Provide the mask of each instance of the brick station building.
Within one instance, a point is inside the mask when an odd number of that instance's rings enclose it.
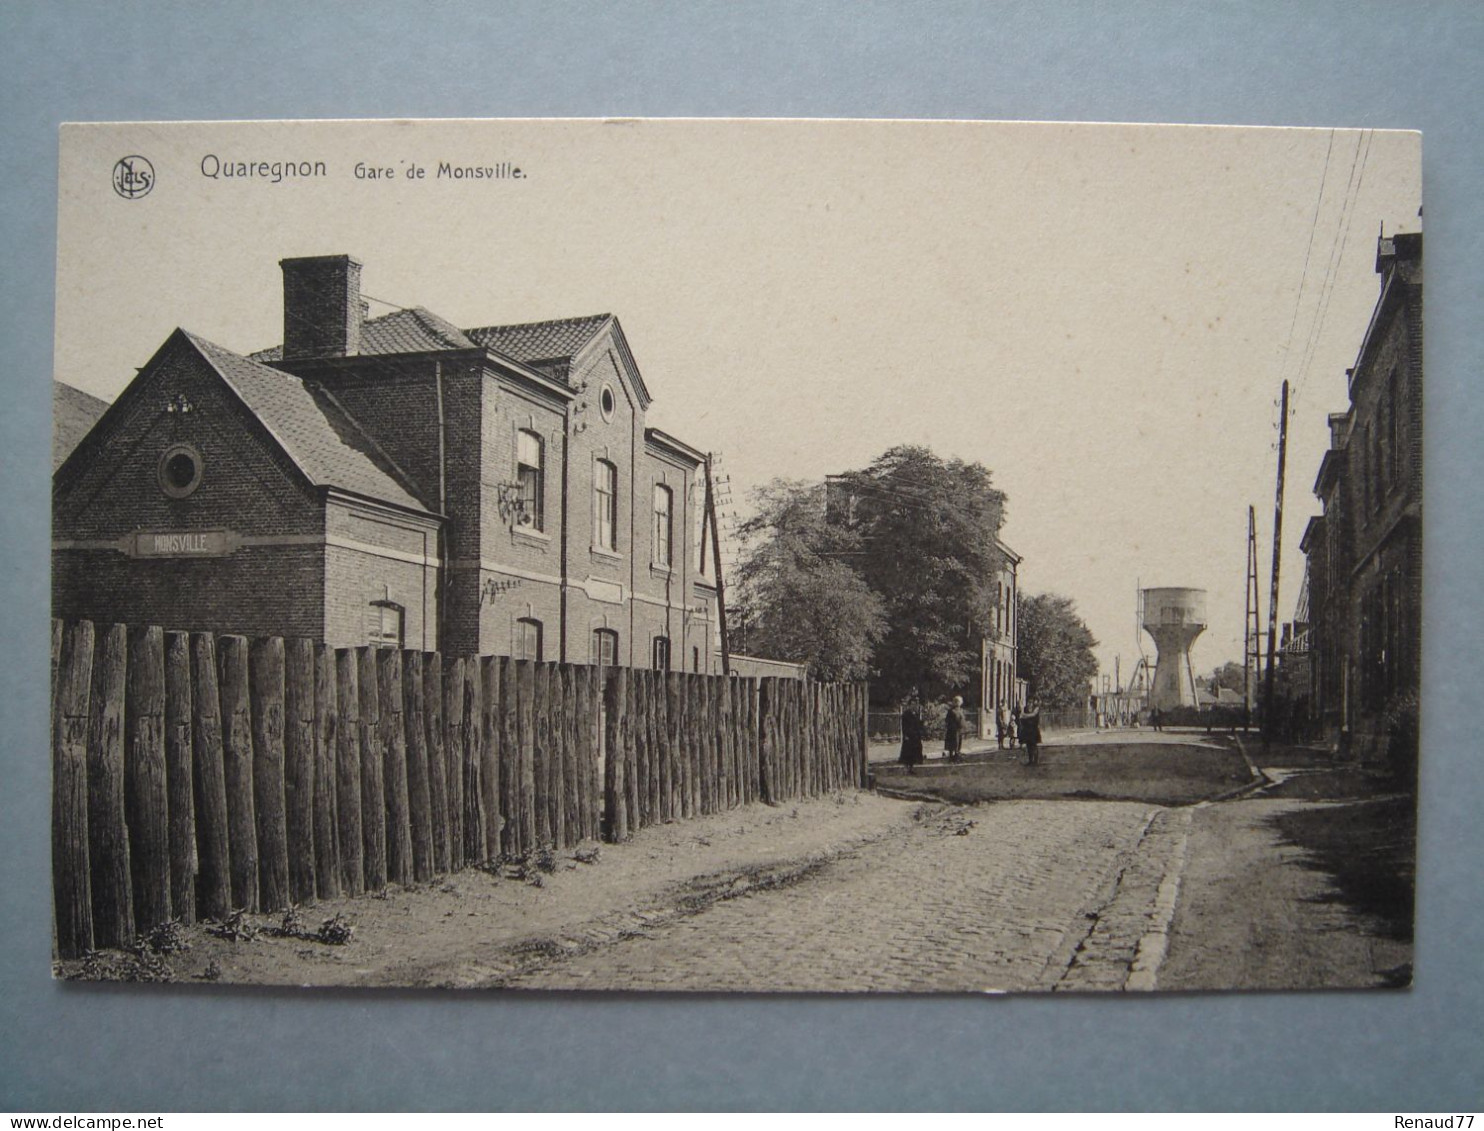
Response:
[[[713,671],[716,587],[698,568],[704,453],[645,423],[651,397],[616,317],[608,315],[463,330],[419,307],[369,319],[360,292],[362,265],[347,255],[283,259],[284,345],[245,357],[180,329],[172,334],[55,473],[53,500],[53,615],[190,630],[309,637],[338,647],[376,644],[424,650]]]
[[[1309,521],[1302,540],[1309,591],[1309,690],[1313,717],[1329,743],[1368,759],[1386,754],[1390,729],[1401,712],[1416,712],[1421,659],[1423,327],[1422,234],[1398,233],[1378,240],[1376,265],[1381,291],[1354,365],[1347,373],[1349,401],[1346,411],[1328,416],[1331,444],[1320,465],[1314,487],[1323,512]]]

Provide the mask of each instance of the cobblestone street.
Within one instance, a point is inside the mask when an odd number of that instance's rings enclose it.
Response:
[[[737,990],[765,987],[781,991],[1123,989],[1153,913],[1165,861],[1162,811],[1139,803],[1013,802],[968,809],[923,809],[923,818],[842,856],[791,885],[728,899],[699,914],[657,925],[574,957],[555,956],[505,984],[525,988]]]

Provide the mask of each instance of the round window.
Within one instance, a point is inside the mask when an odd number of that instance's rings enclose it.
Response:
[[[187,497],[198,487],[202,477],[203,462],[199,452],[188,444],[178,444],[168,448],[161,458],[158,469],[158,477],[161,488],[167,496],[178,499]]]
[[[611,419],[615,410],[616,402],[614,391],[610,385],[604,384],[600,393],[600,409],[605,420]]]

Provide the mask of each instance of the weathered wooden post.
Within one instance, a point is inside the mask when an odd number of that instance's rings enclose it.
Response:
[[[377,668],[383,783],[385,799],[387,880],[406,886],[412,882],[413,869],[404,722],[401,653],[394,649],[377,649]]]
[[[171,919],[168,797],[164,744],[164,634],[158,626],[130,629],[125,712],[125,813],[128,826],[136,930],[143,932]]]
[[[450,792],[447,779],[448,770],[445,746],[444,696],[443,691],[443,659],[440,653],[425,653],[423,659],[425,728],[430,797],[433,814],[435,869],[439,872],[447,872],[452,868],[453,850],[452,846],[453,826],[450,811]]]
[[[387,884],[386,818],[383,753],[381,747],[381,714],[378,672],[374,648],[363,646],[357,649],[359,708],[361,739],[361,825],[363,848],[364,881],[366,889],[375,892],[384,890]]]
[[[521,852],[529,852],[539,847],[537,836],[537,804],[535,707],[536,663],[529,660],[517,660],[516,664],[517,702],[517,719],[519,738],[519,761],[518,802]]]
[[[553,765],[551,745],[550,664],[536,661],[532,666],[533,774],[534,791],[533,796],[534,812],[535,844],[540,847],[552,843],[551,822],[551,798]]]
[[[561,684],[561,710],[559,721],[562,728],[562,842],[566,847],[577,843],[581,838],[580,823],[578,733],[579,686],[576,668],[570,665],[562,665],[559,669]]]
[[[485,816],[485,844],[482,860],[491,860],[500,855],[503,819],[501,796],[502,719],[501,706],[500,665],[495,657],[484,657],[478,660],[482,685],[481,716],[481,783],[482,803]]]
[[[774,746],[771,724],[773,709],[774,677],[761,677],[758,682],[759,752],[759,784],[761,799],[770,804],[777,802],[777,787],[773,766]]]
[[[442,675],[444,738],[443,745],[446,787],[448,802],[450,869],[460,870],[465,866],[464,837],[464,721],[462,686],[463,661],[459,658],[444,658]]]
[[[117,623],[109,627],[96,642],[96,660],[90,655],[92,679],[87,740],[87,818],[94,945],[101,947],[122,947],[133,941],[135,934],[129,841],[125,811],[124,720],[128,655],[127,628]],[[80,626],[73,626],[68,633],[80,633]],[[74,645],[79,651],[83,646],[79,639]]]
[[[759,699],[760,680],[750,678],[748,686],[748,716],[750,773],[752,793],[752,801],[762,800],[761,739],[761,723]]]
[[[656,671],[651,675],[649,690],[649,744],[651,756],[650,799],[651,824],[661,824],[667,818],[666,807],[668,781],[667,732],[668,727],[666,682],[669,673]]]
[[[360,703],[358,655],[353,649],[337,649],[335,653],[337,731],[336,766],[339,858],[341,888],[347,896],[360,895],[364,890],[364,842],[362,826],[362,730],[359,711]]]
[[[662,691],[664,705],[662,733],[660,737],[662,754],[662,780],[661,811],[662,819],[667,821],[674,820],[680,816],[680,798],[681,782],[678,762],[680,751],[678,724],[679,681],[684,677],[672,670],[664,675]]]
[[[622,668],[616,668],[608,672],[604,690],[606,713],[606,747],[604,799],[609,840],[621,843],[628,838],[629,830],[624,768],[625,718],[627,707],[627,670]]]
[[[542,661],[535,665],[536,766],[538,839],[542,845],[556,845],[559,841],[560,811],[560,779],[561,760],[558,747],[559,729],[556,724],[556,694],[559,690],[554,663]]]
[[[684,730],[690,806],[687,817],[699,816],[705,813],[705,790],[704,749],[702,738],[704,722],[703,716],[704,682],[708,677],[697,672],[686,677],[684,710],[685,726]]]
[[[285,809],[290,899],[295,903],[309,902],[315,898],[314,802],[315,784],[315,659],[313,642],[303,637],[285,641]]]
[[[486,837],[482,779],[483,712],[480,661],[476,655],[463,660],[460,693],[464,720],[462,758],[464,809],[463,825],[464,837],[464,858],[466,866],[480,863],[486,859],[485,852]]]
[[[222,919],[230,913],[232,905],[228,804],[223,748],[223,731],[215,638],[209,633],[191,633],[193,773],[196,843],[199,869],[196,879],[197,914],[203,918]]]
[[[52,798],[52,861],[55,935],[58,958],[78,959],[95,944],[90,871],[88,745],[95,645],[93,624],[83,621],[65,627],[55,619],[52,625],[53,682],[51,692]]]
[[[634,793],[631,801],[630,824],[632,832],[651,823],[649,787],[652,774],[649,721],[651,672],[636,668],[630,675],[632,694],[631,727],[634,770]]]
[[[626,698],[624,738],[624,787],[628,829],[631,835],[642,827],[642,806],[639,787],[639,762],[642,738],[642,725],[639,713],[640,679],[643,674],[641,670],[630,670],[626,685]]]
[[[581,696],[579,714],[581,759],[582,839],[600,839],[603,807],[603,789],[600,779],[600,754],[602,739],[599,733],[601,722],[601,699],[602,689],[598,681],[600,670],[590,665],[579,669]]]
[[[255,912],[259,909],[259,855],[253,779],[254,752],[253,747],[251,695],[249,688],[249,646],[246,638],[237,635],[220,638],[221,692],[224,733],[224,754],[232,880],[232,902],[237,909]]]
[[[314,646],[314,756],[313,837],[315,852],[315,882],[318,896],[324,900],[340,896],[340,873],[338,827],[338,772],[337,768],[338,726],[336,707],[336,680],[334,652],[321,642]]]
[[[250,651],[254,802],[257,820],[259,864],[259,902],[263,912],[285,909],[292,900],[289,884],[286,804],[284,778],[285,750],[285,651],[282,638],[269,637],[253,640]]]
[[[175,917],[188,925],[196,920],[195,882],[199,869],[196,838],[193,776],[193,706],[190,639],[187,633],[171,632],[165,636],[165,753],[170,871],[170,901]]]
[[[500,843],[503,854],[509,857],[517,856],[524,851],[520,815],[520,783],[521,779],[518,670],[513,657],[500,657],[496,660],[500,673],[499,679],[501,698],[500,723],[500,810],[503,820]]]
[[[444,833],[433,806],[426,734],[424,655],[418,652],[406,652],[403,663],[403,682],[405,741],[414,879],[426,882],[435,872],[447,870],[446,844],[442,845],[441,862],[436,847]]]

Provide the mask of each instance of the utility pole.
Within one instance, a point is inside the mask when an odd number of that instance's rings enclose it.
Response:
[[[1265,741],[1270,741],[1272,736],[1275,689],[1275,677],[1281,544],[1289,389],[1288,380],[1282,382],[1273,537],[1273,549],[1267,647],[1267,667],[1264,690],[1264,713],[1262,730]]]
[[[730,651],[726,610],[724,581],[719,542],[719,530],[716,512],[712,468],[712,456],[708,453],[705,460],[705,521],[709,524],[712,555],[715,562],[720,642],[723,674],[730,674]]]
[[[1260,672],[1261,650],[1260,593],[1258,575],[1258,558],[1255,523],[1255,506],[1249,505],[1249,516],[1247,540],[1247,564],[1244,657],[1244,727],[1250,727],[1252,710],[1255,701],[1256,679]]]

